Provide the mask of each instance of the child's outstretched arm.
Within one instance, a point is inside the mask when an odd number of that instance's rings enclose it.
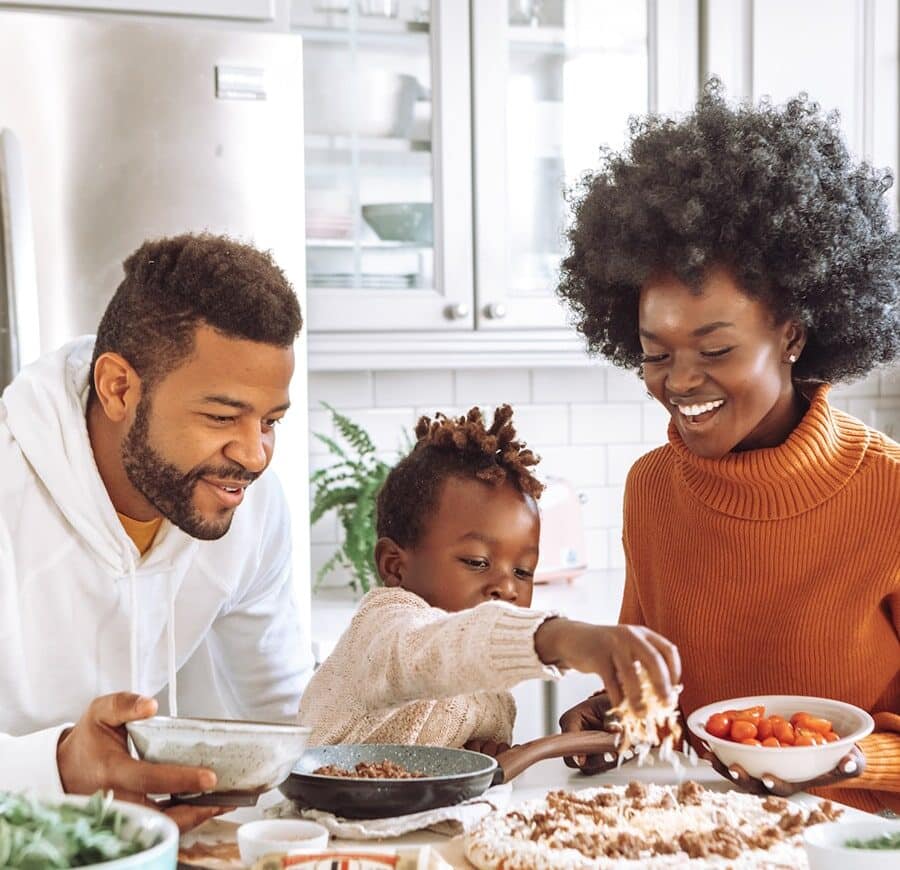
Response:
[[[451,613],[429,606],[419,597],[400,589],[381,589],[365,601],[332,656],[352,668],[357,697],[370,709],[386,708],[416,700],[437,699],[483,691],[502,691],[526,679],[556,677],[559,671],[540,660],[534,646],[535,631],[551,614],[498,602],[488,602],[472,609]],[[323,672],[339,664],[329,659],[322,667]]]
[[[681,676],[680,658],[676,647],[662,636],[645,627],[625,625],[601,626],[554,617],[542,623],[535,633],[535,650],[544,663],[588,673],[596,673],[601,677],[613,708],[617,706],[627,697],[633,708],[638,711],[644,708],[637,666],[643,666],[660,699],[668,699]]]

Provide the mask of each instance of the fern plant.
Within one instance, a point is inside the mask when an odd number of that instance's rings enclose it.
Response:
[[[310,521],[312,525],[331,509],[336,510],[344,531],[344,540],[339,548],[316,573],[316,588],[328,574],[340,567],[349,569],[351,576],[350,584],[355,590],[365,592],[380,582],[374,563],[374,549],[376,541],[375,514],[375,498],[391,467],[376,456],[376,448],[368,433],[360,426],[323,401],[323,406],[330,412],[336,429],[347,443],[346,449],[334,439],[319,433],[314,434],[336,458],[336,463],[317,471],[310,477],[314,488]]]

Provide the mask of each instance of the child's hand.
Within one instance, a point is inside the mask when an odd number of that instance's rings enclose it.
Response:
[[[596,673],[601,677],[613,708],[618,706],[625,697],[638,713],[643,709],[642,695],[636,664],[642,665],[659,697],[667,700],[672,692],[672,687],[680,681],[681,667],[677,648],[662,636],[644,627],[624,625],[614,626],[600,626],[558,618],[545,620],[535,633],[535,650],[543,662],[588,673]]]
[[[488,740],[473,739],[464,744],[463,748],[469,750],[481,753],[495,758],[512,747],[507,743]]]

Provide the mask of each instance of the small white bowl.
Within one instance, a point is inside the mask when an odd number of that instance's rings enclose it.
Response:
[[[850,839],[866,841],[885,834],[900,832],[900,820],[890,820],[873,817],[866,820],[845,822],[839,821],[813,825],[805,830],[804,839],[810,870],[896,870],[900,865],[900,850],[885,850],[848,848],[845,844]]]
[[[286,779],[292,768],[304,752],[311,729],[300,725],[179,717],[158,716],[127,723],[126,727],[141,759],[153,762],[203,767],[213,770],[218,777],[214,792],[234,792],[257,793],[273,788]]]
[[[759,778],[766,774],[772,774],[787,782],[802,782],[830,772],[858,741],[867,736],[874,728],[873,719],[865,710],[843,702],[819,697],[784,695],[746,697],[723,700],[697,709],[688,717],[687,726],[727,766],[738,763],[752,777]],[[743,709],[760,705],[764,706],[767,716],[778,715],[789,719],[791,715],[801,711],[830,720],[840,740],[822,745],[794,747],[766,747],[745,745],[711,735],[706,731],[705,724],[711,715],[731,709]]]
[[[328,831],[321,825],[311,821],[291,819],[275,819],[249,822],[240,826],[237,833],[240,855],[243,862],[249,865],[264,855],[274,853],[295,854],[300,852],[326,849],[329,838]]]

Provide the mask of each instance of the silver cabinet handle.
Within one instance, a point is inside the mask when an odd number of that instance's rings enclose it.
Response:
[[[505,317],[507,313],[506,306],[502,303],[496,302],[498,303],[491,303],[485,306],[483,310],[485,316],[490,319],[501,319]]]
[[[457,320],[466,318],[470,312],[469,306],[464,303],[457,303],[446,306],[444,313],[447,318],[453,320]]]

